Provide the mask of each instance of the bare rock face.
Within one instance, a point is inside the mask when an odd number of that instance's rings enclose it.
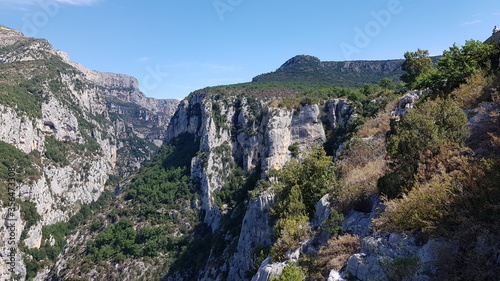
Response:
[[[403,280],[431,280],[431,276],[436,274],[438,258],[438,253],[447,253],[451,255],[457,254],[459,248],[457,244],[443,239],[439,240],[432,239],[422,246],[418,246],[414,238],[408,237],[404,235],[394,233],[366,236],[362,241],[362,248],[361,252],[350,257],[347,264],[346,271],[349,275],[363,281],[368,280],[392,280],[399,277]],[[394,265],[397,262],[404,262],[405,266],[404,271]]]
[[[248,269],[253,265],[251,259],[247,258],[251,255],[254,245],[266,245],[271,243],[272,228],[269,223],[269,218],[267,211],[270,207],[274,199],[274,194],[268,190],[262,194],[251,203],[245,215],[238,242],[237,251],[230,263],[229,276],[235,280],[243,279],[245,271],[241,269]],[[268,260],[267,265],[265,261],[257,273],[266,271],[270,261]],[[254,277],[258,280],[267,280],[260,277]]]
[[[139,89],[139,84],[136,78],[127,75],[95,71],[87,68],[79,63],[70,62],[68,57],[67,60],[68,63],[80,71],[81,71],[84,77],[98,86],[105,90],[106,94],[116,98],[124,102],[128,102],[136,104],[146,109],[155,113],[159,112],[164,113],[170,116],[174,114],[180,101],[173,99],[157,99],[146,97]]]
[[[395,112],[393,112],[392,116],[402,116],[406,115],[408,109],[412,109],[416,104],[417,101],[425,95],[430,93],[429,89],[425,90],[416,90],[410,91],[403,96],[399,101],[396,109]]]
[[[70,61],[66,53],[53,48],[47,40],[28,38],[19,32],[0,25],[0,62],[2,66],[0,84],[6,88],[1,94],[12,98],[0,104],[0,145],[15,148],[34,159],[32,164],[35,174],[17,185],[17,199],[34,205],[41,219],[29,228],[17,213],[18,222],[12,232],[14,238],[13,245],[1,244],[0,251],[1,256],[7,256],[12,247],[16,252],[16,263],[12,272],[8,266],[0,265],[0,280],[7,280],[14,274],[27,275],[19,246],[23,232],[23,243],[29,248],[39,248],[45,241],[42,237],[42,227],[66,221],[78,211],[82,205],[97,200],[105,188],[110,175],[126,177],[145,160],[164,142],[167,125],[178,104],[177,100],[158,100],[146,97],[140,90],[136,79],[127,75],[96,72]],[[0,213],[5,215],[9,210],[1,206]],[[11,235],[2,231],[1,235]]]
[[[334,100],[319,104],[303,105],[296,109],[269,106],[266,102],[251,100],[244,97],[227,97],[222,101],[216,96],[206,93],[199,93],[180,103],[178,110],[171,120],[167,132],[167,141],[183,134],[190,134],[200,139],[200,153],[192,160],[191,175],[200,182],[202,207],[205,214],[204,221],[215,231],[219,230],[222,213],[228,211],[215,204],[214,194],[224,185],[232,169],[237,163],[248,172],[259,172],[262,177],[271,170],[280,169],[294,157],[301,159],[306,151],[317,145],[321,145],[326,141],[324,123],[327,122],[329,127],[346,126],[352,112],[350,105],[344,100]],[[228,275],[227,280],[245,280],[246,273],[253,265],[250,256],[255,245],[271,244],[272,231],[267,212],[274,199],[274,192],[265,191],[257,196],[248,205],[237,240],[236,253],[226,256],[224,268]],[[219,280],[222,273],[207,268],[206,272],[200,280]]]
[[[287,265],[285,262],[273,263],[271,263],[271,259],[269,256],[262,264],[259,269],[257,274],[250,280],[255,281],[266,281],[270,279],[270,277],[279,277],[281,274],[283,270]]]
[[[12,45],[24,37],[24,35],[20,32],[1,25],[0,26],[0,47],[5,47],[11,45]]]

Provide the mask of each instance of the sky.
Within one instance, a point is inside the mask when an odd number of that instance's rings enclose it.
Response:
[[[145,0],[0,0],[0,24],[18,30],[31,37],[48,39],[54,47],[68,53],[72,61],[78,62],[94,70],[127,74],[137,78],[144,93],[149,97],[182,99],[192,91],[210,86],[248,82],[257,75],[273,71],[293,56],[302,54],[315,56],[324,61],[401,59],[406,51],[414,51],[418,48],[430,51],[431,55],[439,55],[455,43],[462,45],[469,39],[484,41],[491,35],[494,25],[500,26],[500,6],[497,0],[419,0],[315,0],[311,1],[287,0]]]

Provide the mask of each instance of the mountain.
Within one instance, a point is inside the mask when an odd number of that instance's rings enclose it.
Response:
[[[404,60],[366,61],[341,61],[337,62],[329,61],[322,62],[316,57],[305,55],[299,55],[290,59],[274,72],[259,75],[253,78],[252,82],[290,81],[321,83],[329,84],[338,86],[355,87],[359,87],[366,83],[377,84],[383,77],[388,77],[397,80],[402,73],[401,66]]]
[[[85,205],[96,201],[105,190],[114,190],[117,181],[130,175],[164,143],[165,129],[179,102],[175,100],[158,100],[146,97],[139,90],[137,80],[130,76],[92,71],[79,64],[71,62],[65,52],[54,49],[47,40],[26,37],[19,32],[0,25],[0,150],[3,158],[0,164],[2,201],[13,200],[20,209],[1,208],[2,217],[10,215],[16,218],[15,227],[9,232],[2,231],[2,237],[15,237],[11,245],[2,244],[2,253],[11,253],[16,263],[12,268],[3,263],[0,267],[0,279],[6,279],[10,269],[24,276],[26,272],[23,262],[25,249],[41,247],[48,226],[66,222]],[[6,183],[13,171],[15,175],[14,180],[15,192],[8,191]]]
[[[15,272],[20,280],[253,280],[257,281],[278,280],[496,280],[500,273],[499,249],[500,155],[499,105],[500,77],[491,60],[498,60],[497,48],[471,43],[469,52],[480,51],[482,56],[464,56],[459,52],[445,55],[447,64],[435,70],[435,76],[426,77],[435,89],[405,91],[390,85],[357,90],[343,88],[319,80],[291,83],[289,74],[285,79],[205,88],[194,92],[181,102],[149,100],[137,88],[137,80],[127,76],[91,71],[69,60],[65,54],[52,48],[46,40],[28,38],[2,26],[0,57],[0,149],[1,217],[6,218],[0,253],[14,263],[0,263],[1,279],[9,279]],[[297,77],[324,77],[323,63],[314,57],[300,56],[288,61],[276,72],[291,73]],[[383,71],[382,64],[362,63],[347,67],[344,62],[330,65],[344,65],[352,77]],[[481,68],[460,80],[456,71],[465,61]],[[451,74],[460,82],[455,88],[438,86]]]

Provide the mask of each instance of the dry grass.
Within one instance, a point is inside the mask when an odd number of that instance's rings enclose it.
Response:
[[[380,112],[374,117],[366,121],[363,125],[358,132],[358,136],[362,138],[366,138],[374,136],[378,136],[381,137],[385,136],[390,129],[390,114],[395,108],[398,101],[397,100],[389,103],[384,110]]]
[[[346,211],[354,207],[357,202],[362,202],[367,198],[374,194],[378,194],[377,182],[380,177],[384,175],[387,169],[387,165],[385,159],[386,154],[385,145],[385,139],[381,137],[377,137],[368,141],[356,141],[351,144],[347,153],[344,158],[340,160],[337,164],[341,172],[340,187],[339,197],[331,199],[336,199],[336,202],[332,202],[338,210]]]
[[[491,98],[491,92],[487,88],[492,83],[492,79],[487,77],[485,72],[481,71],[470,77],[466,79],[466,83],[460,85],[460,87],[453,91],[451,95],[455,101],[456,101],[460,104],[462,108],[468,109],[476,107],[480,102],[487,100]]]
[[[378,193],[377,182],[378,178],[384,175],[386,168],[385,160],[379,159],[378,160],[372,161],[361,167],[352,167],[347,171],[343,171],[343,175],[341,182],[342,188],[338,198],[341,211],[347,209],[358,199],[369,197],[374,194]]]
[[[467,144],[475,152],[478,157],[483,157],[490,158],[500,154],[500,143],[499,139],[500,135],[500,102],[489,102],[491,103],[486,103],[474,110],[475,116],[471,117],[470,132],[471,134]]]
[[[328,272],[333,269],[338,271],[342,270],[345,266],[349,257],[361,250],[361,244],[358,236],[354,236],[348,234],[336,237],[332,237],[328,242],[327,245],[323,246],[318,252],[317,260],[320,267],[323,268],[323,272]]]
[[[339,196],[336,198],[336,202],[332,202],[337,209],[346,211],[354,207],[357,202],[363,202],[372,195],[378,193],[377,183],[378,179],[386,173],[387,169],[385,158],[387,154],[385,142],[385,137],[390,129],[390,114],[396,106],[397,101],[393,101],[387,105],[385,109],[377,114],[374,118],[368,120],[357,133],[358,137],[367,139],[355,139],[349,146],[346,154],[336,163],[342,175],[340,182],[341,188]]]
[[[435,229],[439,228],[438,233],[446,228],[447,224],[454,225],[466,206],[461,206],[464,201],[464,197],[478,189],[478,185],[484,175],[480,165],[474,158],[471,150],[453,143],[447,143],[440,147],[439,153],[435,156],[429,153],[423,156],[415,174],[412,189],[401,198],[387,202],[386,211],[373,223],[373,228],[378,231],[397,231],[408,232],[417,231],[432,235],[437,233]]]
[[[500,224],[495,224],[466,223],[461,225],[460,230],[447,237],[456,242],[461,247],[451,255],[449,249],[435,249],[437,255],[439,260],[439,266],[440,270],[437,273],[436,280],[478,281],[487,280],[498,280],[500,273],[500,268],[498,265],[498,258],[500,255],[500,240],[498,239],[500,232]]]

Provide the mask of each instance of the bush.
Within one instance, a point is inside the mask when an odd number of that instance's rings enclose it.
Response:
[[[328,232],[330,235],[335,236],[339,235],[342,229],[342,228],[341,224],[344,219],[344,215],[334,210],[333,209],[327,218],[321,225],[321,229],[324,231]]]
[[[275,215],[284,216],[288,214],[287,208],[289,208],[287,198],[291,193],[292,188],[296,188],[296,192],[297,200],[303,202],[305,209],[305,213],[311,220],[314,216],[315,210],[315,205],[324,194],[329,193],[337,193],[338,186],[335,172],[336,172],[333,162],[333,158],[326,155],[326,152],[320,147],[316,147],[307,153],[307,156],[302,163],[294,159],[286,164],[282,170],[271,172],[270,176],[276,178],[276,184],[273,185],[277,192],[277,198],[278,204],[274,206],[272,211]],[[290,208],[290,212],[295,212],[296,208]]]
[[[406,189],[409,183],[405,180],[412,175],[406,174],[408,175],[403,176],[400,171],[391,172],[386,174],[377,180],[377,185],[379,190],[381,194],[390,198],[396,198],[400,196]]]
[[[434,101],[430,101],[420,104],[417,109],[408,112],[395,126],[395,133],[391,138],[388,145],[388,151],[392,156],[401,160],[406,164],[413,166],[418,162],[420,154],[428,150],[435,153],[439,147],[441,145],[448,141],[460,144],[464,143],[469,135],[467,127],[468,122],[466,114],[460,108],[457,103],[450,99],[439,99]]]
[[[363,200],[370,197],[378,192],[377,185],[377,181],[384,173],[387,168],[385,159],[386,155],[385,142],[384,137],[378,137],[365,141],[356,139],[349,144],[347,151],[337,163],[340,171],[340,189],[339,196],[332,198],[337,209],[347,212],[352,208],[356,201]]]
[[[485,91],[486,87],[492,83],[491,79],[487,77],[487,73],[484,71],[478,71],[477,73],[471,76],[466,79],[466,83],[462,84],[456,89],[451,93],[451,96],[462,108],[469,109],[476,107],[481,101],[484,101],[490,98],[487,91]]]
[[[23,234],[24,234],[33,226],[41,220],[41,216],[40,215],[37,211],[35,203],[27,201],[21,201],[20,204],[21,217],[25,223],[24,230]]]
[[[433,101],[429,101],[422,103],[415,109],[410,111],[398,122],[394,125],[392,134],[387,146],[388,154],[397,161],[395,169],[379,181],[379,188],[383,194],[393,198],[398,197],[405,188],[411,186],[411,178],[416,169],[422,154],[427,153],[434,155],[438,153],[441,146],[448,142],[463,144],[469,136],[467,116],[453,100],[449,99],[438,99]]]
[[[298,142],[296,142],[292,144],[288,147],[288,149],[291,153],[293,157],[298,157],[300,153],[300,147]]]
[[[270,252],[273,261],[280,261],[286,259],[286,252],[292,250],[298,249],[301,243],[310,235],[311,231],[309,224],[308,218],[305,216],[296,216],[292,218],[283,218],[278,220],[274,228],[275,234],[278,238],[275,244],[272,245]]]
[[[293,262],[290,261],[286,267],[283,270],[281,274],[277,279],[277,277],[271,276],[269,280],[272,281],[302,281],[305,279],[305,275],[301,267],[300,266],[296,266]]]
[[[294,159],[286,164],[282,170],[272,171],[269,175],[276,180],[271,183],[276,192],[276,203],[269,211],[272,218],[276,220],[274,232],[278,241],[271,247],[271,255],[274,260],[281,260],[285,258],[285,253],[290,250],[298,248],[300,242],[304,240],[310,233],[310,228],[308,221],[314,217],[315,209],[315,205],[324,194],[329,193],[335,194],[337,191],[337,182],[332,157],[327,156],[324,150],[320,147],[316,147],[310,151],[303,164]]]
[[[390,230],[404,231],[408,232],[417,231],[429,234],[435,233],[438,227],[446,227],[445,221],[449,221],[452,225],[456,223],[449,220],[454,217],[452,214],[458,199],[466,194],[466,191],[477,185],[476,181],[481,175],[480,169],[469,163],[472,159],[466,154],[471,152],[453,143],[449,143],[440,147],[439,153],[436,156],[429,154],[423,157],[414,176],[416,182],[407,194],[403,194],[402,198],[388,202],[386,210],[382,215],[382,220],[385,220],[386,227]],[[459,213],[464,212],[461,209]]]
[[[381,264],[384,270],[390,280],[407,280],[412,277],[420,266],[420,258],[415,255],[405,257],[397,257],[390,261],[386,260]]]

